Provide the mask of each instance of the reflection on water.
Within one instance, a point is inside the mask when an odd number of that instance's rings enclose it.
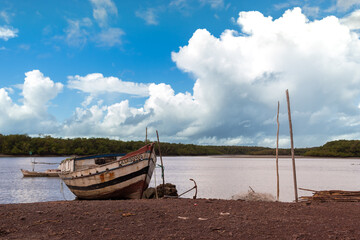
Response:
[[[233,195],[247,192],[250,186],[256,191],[276,195],[276,182],[275,159],[267,158],[234,158],[212,157],[163,157],[165,168],[165,180],[176,185],[180,194],[193,187],[193,183],[188,179],[192,178],[196,180],[198,187],[198,198],[211,198],[230,199]],[[61,192],[61,178],[23,178],[20,168],[32,170],[31,158],[0,158],[0,203],[18,203],[65,200],[73,200],[75,197],[64,184]],[[311,159],[301,158],[296,160],[298,187],[319,190],[332,190],[336,189],[347,190],[360,190],[360,159]],[[294,201],[294,195],[291,159],[279,159],[280,183],[280,201]],[[65,157],[51,157],[49,158],[36,158],[36,161],[60,163]],[[43,171],[49,168],[56,168],[56,165],[36,165],[35,170]],[[157,185],[162,183],[160,168],[156,168],[156,175]],[[310,195],[310,192],[299,191],[299,196]],[[192,197],[194,192],[188,192],[184,197]],[[153,174],[151,185],[153,186],[155,179]]]

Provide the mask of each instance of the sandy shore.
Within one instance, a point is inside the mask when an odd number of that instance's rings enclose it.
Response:
[[[182,199],[160,199],[162,200],[70,201],[23,204],[6,204],[0,205],[0,239],[360,239],[360,203],[315,203],[309,204],[301,203],[247,202],[230,200]]]

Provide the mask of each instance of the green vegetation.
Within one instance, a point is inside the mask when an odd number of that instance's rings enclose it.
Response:
[[[29,155],[30,152],[35,155],[50,155],[59,156],[82,155],[87,155],[113,153],[126,153],[136,150],[146,144],[142,141],[132,141],[126,142],[118,140],[112,140],[105,138],[78,138],[70,139],[54,138],[49,136],[41,137],[30,137],[26,135],[0,135],[0,154],[9,155]],[[168,156],[189,156],[212,155],[275,155],[275,149],[263,147],[235,146],[204,146],[188,144],[161,143],[161,150],[163,155]],[[356,140],[351,141],[341,140],[326,143],[324,146],[320,147],[295,149],[295,154],[305,156],[332,157],[360,157],[360,141]],[[279,149],[279,155],[290,155],[290,149]]]
[[[304,155],[307,156],[328,157],[360,157],[360,140],[339,140],[335,141],[331,141],[320,147],[316,147],[308,150]]]
[[[0,154],[11,155],[29,155],[30,152],[35,155],[56,155],[60,156],[79,155],[87,155],[109,153],[124,153],[136,150],[144,145],[144,142],[138,141],[134,141],[128,142],[105,139],[106,138],[79,138],[69,139],[53,138],[49,136],[43,137],[35,137],[33,138],[26,135],[9,135],[5,136],[0,134]]]

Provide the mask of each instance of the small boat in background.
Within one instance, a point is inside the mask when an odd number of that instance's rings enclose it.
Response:
[[[35,165],[38,164],[57,165],[58,165],[58,163],[40,162],[35,161],[35,159],[31,157],[32,171],[21,169],[20,169],[23,175],[23,177],[59,177],[60,169],[48,169],[44,171],[35,171]],[[31,156],[31,151],[30,154]]]
[[[156,163],[156,157],[153,142],[144,146],[136,151],[126,154],[111,154],[83,157],[76,158],[76,157],[66,159],[61,162],[60,167],[61,173],[59,174],[61,178],[70,190],[80,199],[138,199],[142,198],[143,192],[148,188]]]
[[[22,174],[23,172],[23,177],[59,177],[59,173],[62,172],[58,169],[49,169],[45,171],[41,172],[35,171],[30,171],[22,169],[21,170]]]

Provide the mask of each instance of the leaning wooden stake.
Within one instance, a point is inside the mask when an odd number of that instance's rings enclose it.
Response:
[[[277,118],[277,134],[276,151],[276,167],[277,183],[277,201],[279,201],[279,173],[278,156],[279,139],[279,107],[280,105],[278,100]]]
[[[290,130],[291,148],[292,161],[293,173],[294,186],[295,198],[295,202],[298,202],[297,182],[296,175],[296,170],[295,161],[294,150],[293,135],[292,126],[291,115],[290,106],[289,93],[287,89],[286,91],[287,103],[288,107],[288,111],[289,125]]]
[[[156,130],[157,137],[158,143],[158,147],[161,163],[162,176],[163,182],[163,189],[162,187],[163,193],[163,197],[165,194],[165,187],[164,172],[164,167],[162,157],[160,146],[159,135],[158,136],[158,131]]]
[[[156,169],[154,169],[154,177],[155,191],[155,196],[157,200],[158,198],[157,186],[156,177]]]

